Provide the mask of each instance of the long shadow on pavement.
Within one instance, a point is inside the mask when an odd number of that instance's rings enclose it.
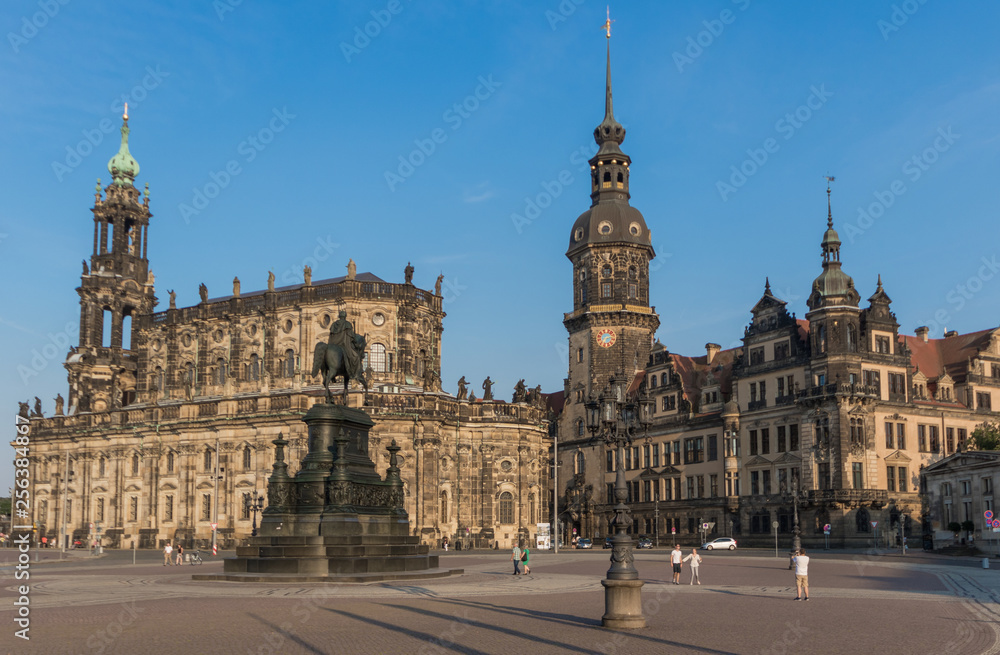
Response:
[[[435,644],[440,648],[473,655],[491,655],[490,653],[450,642],[445,644],[441,638],[428,633],[401,627],[382,621],[377,620],[369,616],[363,616],[343,610],[330,608],[320,608],[326,611],[359,621],[367,623],[377,627],[407,635],[420,641]],[[454,617],[449,617],[449,620],[454,620]]]
[[[303,640],[287,630],[251,613],[248,613],[249,616],[255,619],[264,625],[268,626],[276,632],[282,635],[287,639],[297,644],[309,652],[319,655],[325,655],[326,651],[315,647]]]

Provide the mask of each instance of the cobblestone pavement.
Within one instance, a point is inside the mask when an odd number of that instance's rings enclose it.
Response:
[[[746,552],[703,553],[702,585],[678,585],[670,584],[666,552],[637,553],[636,565],[646,583],[643,592],[647,629],[617,632],[599,626],[605,605],[600,581],[608,566],[607,552],[534,554],[531,576],[513,576],[505,553],[442,554],[442,568],[465,568],[466,575],[418,582],[330,585],[252,584],[191,581],[191,574],[221,571],[221,561],[198,567],[163,567],[157,553],[141,553],[137,565],[120,553],[94,558],[32,565],[30,584],[31,641],[14,638],[15,580],[0,554],[3,594],[0,600],[0,653],[64,653],[476,653],[836,653],[895,652],[970,655],[1000,651],[1000,571],[974,568],[968,560],[906,559],[884,555],[811,553],[810,602],[792,602],[795,592],[787,560]]]

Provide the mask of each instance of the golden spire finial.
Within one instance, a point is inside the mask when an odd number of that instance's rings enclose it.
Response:
[[[128,119],[128,106],[127,102],[124,104],[123,119],[127,121]]]
[[[607,18],[606,23],[600,28],[606,31],[606,38],[610,39],[611,33],[611,24],[616,21],[612,21],[610,18],[610,8],[608,4],[607,9]]]

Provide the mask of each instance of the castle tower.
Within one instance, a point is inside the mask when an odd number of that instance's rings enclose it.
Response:
[[[157,302],[154,294],[153,277],[148,267],[147,248],[150,213],[148,187],[144,197],[133,184],[140,167],[130,153],[128,144],[129,130],[126,104],[121,131],[120,149],[107,164],[112,180],[104,189],[103,199],[99,179],[95,194],[93,250],[89,265],[84,261],[81,283],[77,290],[81,306],[79,345],[71,350],[65,363],[68,372],[70,412],[100,411],[126,405],[134,399],[136,386],[137,350],[132,342],[133,318],[151,313]]]
[[[585,426],[584,402],[591,394],[598,395],[614,372],[623,371],[628,377],[645,368],[659,317],[649,303],[649,264],[655,255],[649,230],[641,213],[630,205],[629,179],[631,160],[620,148],[626,132],[613,113],[610,53],[610,39],[608,45],[604,119],[593,132],[600,150],[590,160],[592,205],[574,222],[566,255],[573,264],[573,311],[564,315],[564,324],[569,334],[569,375],[565,382],[565,406],[561,423],[560,447],[579,439],[580,445],[590,438]],[[599,473],[588,479],[600,479]]]

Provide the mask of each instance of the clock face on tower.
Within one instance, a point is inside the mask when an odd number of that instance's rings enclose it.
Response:
[[[597,333],[597,341],[598,345],[604,348],[608,348],[614,345],[616,341],[616,335],[615,331],[609,328],[605,328]]]

